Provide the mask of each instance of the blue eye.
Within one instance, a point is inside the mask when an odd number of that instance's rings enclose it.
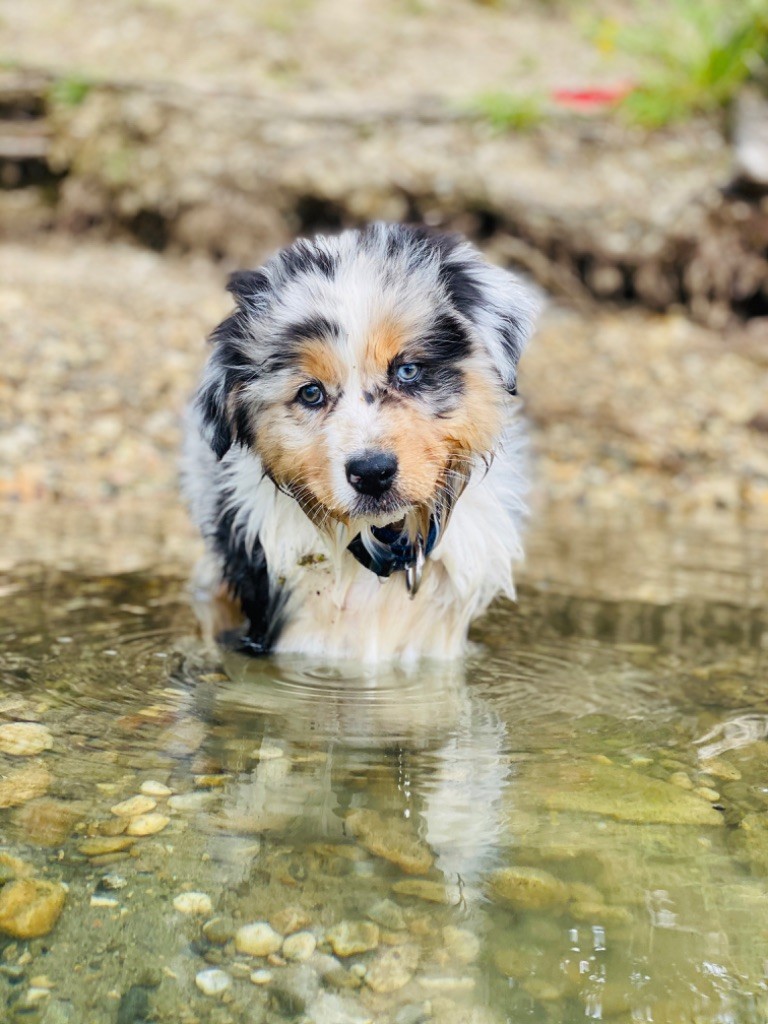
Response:
[[[326,396],[322,387],[314,382],[303,386],[299,391],[297,397],[300,402],[306,406],[311,407],[318,407],[324,404]]]
[[[397,380],[402,383],[409,384],[413,383],[420,377],[422,370],[421,366],[415,363],[407,363],[399,366],[396,372]]]

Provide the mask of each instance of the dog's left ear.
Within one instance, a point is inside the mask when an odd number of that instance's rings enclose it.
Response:
[[[473,323],[478,334],[485,345],[508,393],[516,395],[518,362],[533,330],[540,306],[538,298],[532,289],[516,275],[487,262],[475,248],[468,243],[456,245],[450,241],[446,244],[441,276],[455,308]]]
[[[486,263],[477,279],[483,297],[470,316],[475,323],[491,355],[508,393],[514,396],[517,392],[517,373],[519,360],[533,331],[540,308],[540,302],[533,290],[514,274]]]

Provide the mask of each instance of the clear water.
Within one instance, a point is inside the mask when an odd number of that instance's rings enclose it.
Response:
[[[622,599],[604,583],[610,571],[597,559],[574,593],[556,584],[569,576],[567,554],[554,552],[549,584],[523,587],[518,606],[500,605],[483,622],[463,668],[428,667],[417,675],[346,673],[296,662],[255,661],[201,650],[183,581],[137,574],[98,579],[33,569],[4,581],[0,624],[0,717],[47,726],[54,746],[35,755],[0,755],[1,851],[19,858],[38,877],[67,883],[63,914],[49,934],[27,940],[0,937],[0,1020],[103,1024],[284,1021],[470,1024],[599,1021],[709,1024],[768,1021],[768,607],[764,574],[766,537],[752,533],[730,542],[684,543],[663,563],[666,585],[646,599],[640,585]],[[271,921],[287,932],[286,908],[318,944],[306,962],[285,964],[280,951],[262,959],[239,951],[232,936],[245,923]],[[151,779],[173,791],[155,808],[171,820],[156,834],[129,838],[111,810]],[[335,925],[377,919],[368,950],[330,960]],[[186,890],[206,893],[213,908],[197,916],[177,911],[173,900]],[[230,983],[221,995],[204,994],[194,979],[209,967],[225,971]],[[97,838],[125,840],[124,850],[94,853]],[[32,794],[23,792],[30,767],[48,773]],[[250,979],[259,968],[271,972],[264,985]]]

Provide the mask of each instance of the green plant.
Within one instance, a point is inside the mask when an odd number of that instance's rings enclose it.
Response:
[[[768,54],[768,0],[738,0],[729,4],[718,0],[672,0],[665,8],[643,6],[648,18],[632,28],[619,29],[615,36],[615,47],[642,58],[650,69],[620,104],[620,109],[632,121],[647,127],[657,127],[701,113],[708,113],[723,107],[731,100],[745,81],[763,75]]]
[[[544,104],[540,96],[516,94],[503,91],[496,91],[482,94],[475,99],[471,106],[471,111],[479,117],[489,122],[497,131],[524,130],[539,124],[544,116]]]
[[[55,104],[71,107],[77,106],[83,102],[92,88],[92,82],[82,76],[70,75],[56,80],[50,87],[49,98]]]

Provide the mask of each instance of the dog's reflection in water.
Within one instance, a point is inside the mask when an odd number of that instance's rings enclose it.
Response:
[[[225,660],[230,682],[212,684],[200,697],[224,732],[235,731],[239,750],[251,745],[255,761],[242,762],[242,770],[229,785],[216,815],[218,828],[255,833],[285,833],[305,843],[347,843],[351,838],[344,821],[354,809],[371,809],[399,829],[407,828],[427,845],[435,860],[431,876],[461,887],[467,897],[480,886],[484,873],[494,865],[503,832],[501,804],[509,767],[504,751],[507,729],[486,701],[471,693],[462,664],[423,663],[416,675],[395,667],[365,672],[352,668],[314,669],[303,659],[256,660],[232,654]]]

